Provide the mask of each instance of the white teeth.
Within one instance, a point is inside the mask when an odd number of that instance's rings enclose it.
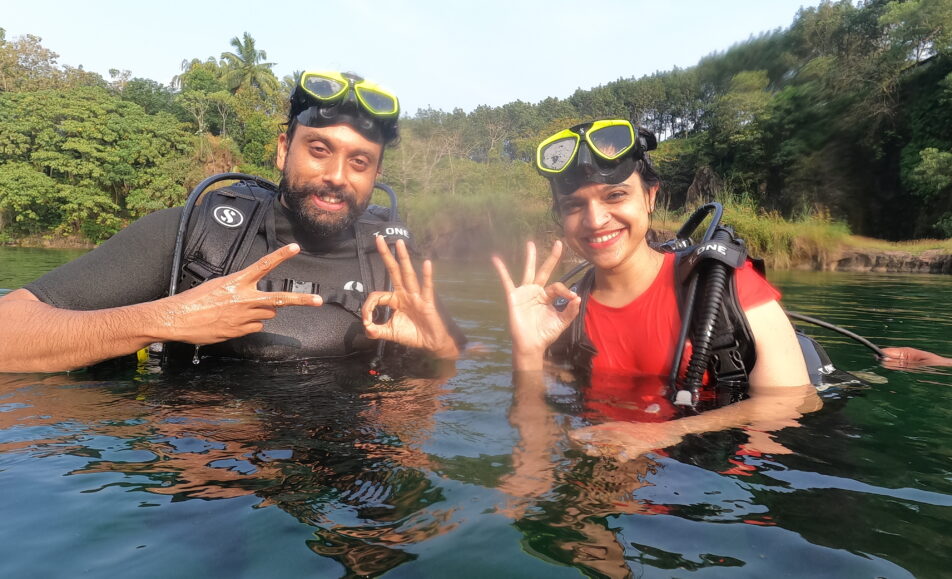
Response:
[[[616,231],[611,233],[596,237],[590,238],[590,243],[602,243],[607,241],[616,237],[620,234],[620,231]]]
[[[343,200],[339,197],[330,195],[323,195],[319,197],[322,201],[330,203],[339,203]]]

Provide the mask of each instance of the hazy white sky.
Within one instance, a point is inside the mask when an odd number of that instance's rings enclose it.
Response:
[[[0,27],[5,28],[8,40],[28,33],[42,37],[43,45],[59,54],[60,65],[80,66],[108,77],[109,68],[130,70],[133,75],[168,84],[185,59],[214,57],[231,50],[230,39],[248,30],[268,56],[279,78],[296,70],[352,70],[396,92],[406,114],[428,106],[449,111],[457,107],[469,111],[481,104],[500,105],[517,99],[534,103],[548,96],[566,98],[578,88],[589,88],[612,81],[696,64],[700,58],[766,31],[789,26],[800,6],[816,6],[820,0],[470,0],[297,0],[290,2],[174,0],[141,3],[134,0],[94,0],[66,2],[59,0],[0,0]]]

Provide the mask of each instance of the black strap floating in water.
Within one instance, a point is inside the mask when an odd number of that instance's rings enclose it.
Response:
[[[834,331],[851,338],[870,349],[880,358],[885,358],[886,356],[880,348],[865,338],[845,329],[825,321],[802,314],[787,311],[786,314],[793,319],[809,323]]]

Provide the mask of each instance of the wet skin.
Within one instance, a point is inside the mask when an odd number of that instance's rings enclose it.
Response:
[[[285,133],[279,137],[276,164],[284,177],[286,192],[282,202],[291,206],[314,230],[341,229],[360,215],[369,203],[381,165],[383,145],[367,139],[348,126],[343,124],[317,128],[297,125],[290,140]]]
[[[578,255],[596,266],[596,289],[593,295],[604,305],[619,307],[629,303],[648,287],[661,267],[662,257],[648,246],[646,238],[658,188],[646,188],[638,173],[634,173],[620,184],[587,183],[571,194],[560,197],[559,204],[565,243]]]

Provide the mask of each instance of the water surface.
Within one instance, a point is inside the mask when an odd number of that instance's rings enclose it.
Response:
[[[489,264],[437,264],[438,290],[474,345],[451,379],[384,379],[361,368],[302,364],[202,367],[197,371],[162,371],[157,365],[49,375],[0,375],[0,485],[5,491],[0,526],[0,577],[39,577],[214,577],[343,576],[434,577],[720,576],[935,577],[952,567],[952,371],[904,372],[880,368],[865,348],[826,330],[812,330],[840,368],[857,373],[869,383],[824,390],[824,407],[774,436],[790,454],[757,453],[742,429],[690,437],[680,444],[625,463],[585,457],[560,439],[549,450],[549,481],[513,481],[513,451],[520,438],[507,419],[513,395],[502,296]],[[947,276],[869,275],[775,272],[770,278],[782,288],[788,308],[838,323],[883,345],[912,345],[952,354],[952,279]],[[0,249],[0,288],[14,288],[73,255],[41,250]],[[562,425],[580,422],[570,402],[552,406]],[[570,388],[555,384],[552,400],[572,400]]]

